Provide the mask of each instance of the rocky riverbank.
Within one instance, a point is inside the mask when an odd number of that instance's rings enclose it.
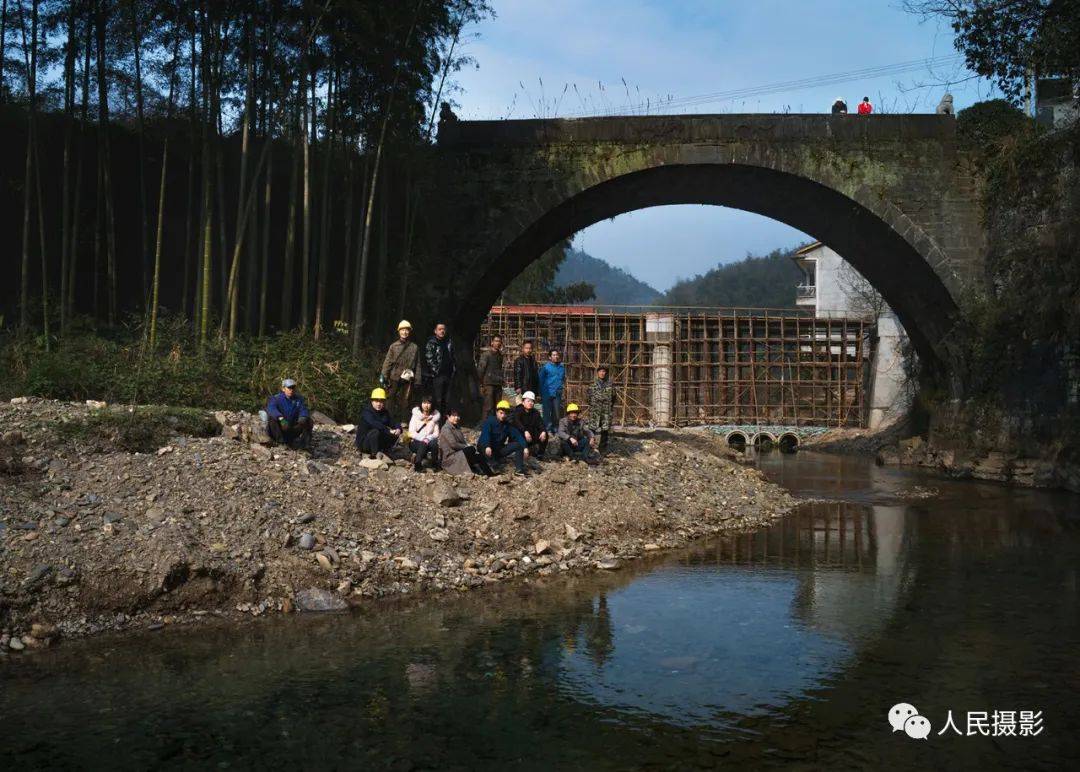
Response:
[[[415,474],[405,460],[379,464],[355,454],[348,428],[327,423],[316,426],[313,455],[264,446],[250,415],[218,413],[207,432],[201,417],[154,414],[152,429],[141,424],[143,414],[126,409],[30,399],[0,406],[0,651],[25,650],[100,631],[189,623],[208,616],[233,616],[345,608],[383,597],[473,588],[507,580],[586,570],[611,570],[646,553],[678,547],[710,533],[763,526],[792,508],[794,499],[755,470],[738,464],[720,441],[662,433],[633,433],[613,438],[612,452],[599,467],[548,460],[530,477],[456,478],[430,472]]]

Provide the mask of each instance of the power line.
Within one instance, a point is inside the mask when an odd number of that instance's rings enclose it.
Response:
[[[844,72],[819,75],[799,79],[683,97],[655,103],[647,102],[629,103],[595,112],[568,113],[565,117],[584,117],[596,115],[616,115],[651,109],[667,111],[717,102],[730,101],[787,92],[798,91],[861,80],[867,80],[903,74],[937,66],[946,66],[961,63],[965,57],[959,54],[928,58],[863,68]]]

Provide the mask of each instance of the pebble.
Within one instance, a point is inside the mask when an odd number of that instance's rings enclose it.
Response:
[[[449,533],[447,529],[442,527],[437,527],[429,530],[428,535],[433,541],[442,542],[449,540]]]
[[[308,550],[312,550],[315,545],[315,537],[310,533],[303,533],[299,540],[299,545],[301,549]]]
[[[21,639],[17,636],[13,636],[8,643],[9,648],[15,651],[22,651],[25,647],[25,646]]]
[[[605,570],[615,570],[620,568],[620,564],[618,560],[612,559],[604,559],[596,563],[597,568]]]

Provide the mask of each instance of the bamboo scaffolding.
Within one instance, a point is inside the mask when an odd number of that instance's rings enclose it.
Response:
[[[860,426],[865,418],[865,386],[873,345],[867,334],[872,325],[858,319],[818,319],[786,310],[758,309],[670,309],[675,319],[671,362],[673,419],[678,425],[744,423],[804,426]],[[652,372],[651,345],[645,338],[645,314],[619,308],[559,307],[495,307],[483,325],[479,343],[485,346],[494,333],[503,336],[507,384],[512,384],[512,367],[523,340],[534,339],[538,361],[543,364],[551,347],[562,349],[567,370],[567,397],[586,407],[587,391],[599,363],[607,364],[616,389],[616,418],[621,425],[651,425]]]

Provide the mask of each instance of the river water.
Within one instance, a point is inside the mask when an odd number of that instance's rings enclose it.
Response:
[[[816,768],[1063,768],[1080,759],[1080,498],[877,468],[864,459],[804,454],[764,454],[757,462],[771,479],[814,501],[765,530],[724,538],[599,576],[565,577],[344,615],[264,619],[240,626],[179,630],[67,643],[55,650],[0,659],[0,768],[63,767],[256,767],[448,769],[503,767],[607,769],[735,766]],[[887,714],[896,703],[912,704],[931,725],[926,740],[891,730]]]

